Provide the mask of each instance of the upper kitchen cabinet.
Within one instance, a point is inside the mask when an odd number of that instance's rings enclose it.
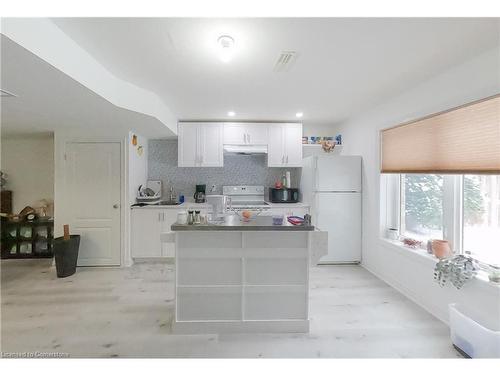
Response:
[[[268,124],[264,123],[224,123],[224,145],[267,145],[268,141]]]
[[[292,123],[281,123],[279,124],[269,124],[268,157],[268,167],[302,167],[302,124]]]
[[[185,122],[178,124],[178,167],[223,167],[223,123],[203,123]]]

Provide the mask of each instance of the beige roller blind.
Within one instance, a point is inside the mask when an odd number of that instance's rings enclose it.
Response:
[[[443,173],[500,174],[500,95],[498,95],[437,114],[418,120],[381,131],[381,173]]]

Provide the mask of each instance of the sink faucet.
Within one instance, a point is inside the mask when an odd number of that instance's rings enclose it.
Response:
[[[171,201],[175,201],[175,196],[173,186],[170,187],[170,191],[169,200]]]

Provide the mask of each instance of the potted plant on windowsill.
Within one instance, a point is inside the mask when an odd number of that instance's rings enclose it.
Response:
[[[441,258],[435,267],[434,274],[434,279],[443,287],[449,280],[457,289],[461,289],[463,285],[471,279],[475,277],[480,268],[478,262],[469,256],[459,254],[457,255]]]

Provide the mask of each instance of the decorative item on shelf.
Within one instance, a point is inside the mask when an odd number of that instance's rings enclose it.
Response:
[[[325,140],[321,141],[322,150],[328,153],[333,151],[336,145],[335,141],[331,140]]]
[[[133,146],[137,146],[137,135],[133,134],[132,137],[132,138],[131,142]]]
[[[35,206],[36,215],[37,214],[39,219],[43,220],[45,219],[52,214],[53,208],[53,204],[51,201],[44,199],[40,200],[40,202],[39,200]]]
[[[338,145],[342,145],[342,136],[343,135],[340,134],[336,135],[335,140],[336,144]]]
[[[476,275],[479,268],[478,262],[470,257],[461,254],[451,257],[440,259],[440,261],[435,265],[434,276],[435,281],[439,283],[440,286],[443,286],[449,281],[458,289],[462,288],[462,286]]]
[[[309,141],[307,136],[303,136],[302,139],[302,144],[308,144]]]
[[[3,173],[5,172],[0,171],[0,186],[1,190],[5,190],[4,189],[7,183],[7,174]]]
[[[391,240],[396,241],[399,239],[399,230],[396,228],[388,228],[386,232],[387,238]]]
[[[420,247],[422,243],[423,242],[415,239],[409,238],[404,238],[402,241],[404,245],[414,249]]]
[[[137,154],[140,156],[144,155],[143,154],[143,146],[138,146],[137,149]]]
[[[453,254],[452,253],[452,252],[448,241],[446,240],[432,239],[434,240],[431,240],[432,251],[435,256],[440,259],[448,257]]]
[[[36,213],[35,209],[29,206],[25,206],[27,207],[23,208],[19,214],[22,218],[26,218],[28,214],[34,214]]]

